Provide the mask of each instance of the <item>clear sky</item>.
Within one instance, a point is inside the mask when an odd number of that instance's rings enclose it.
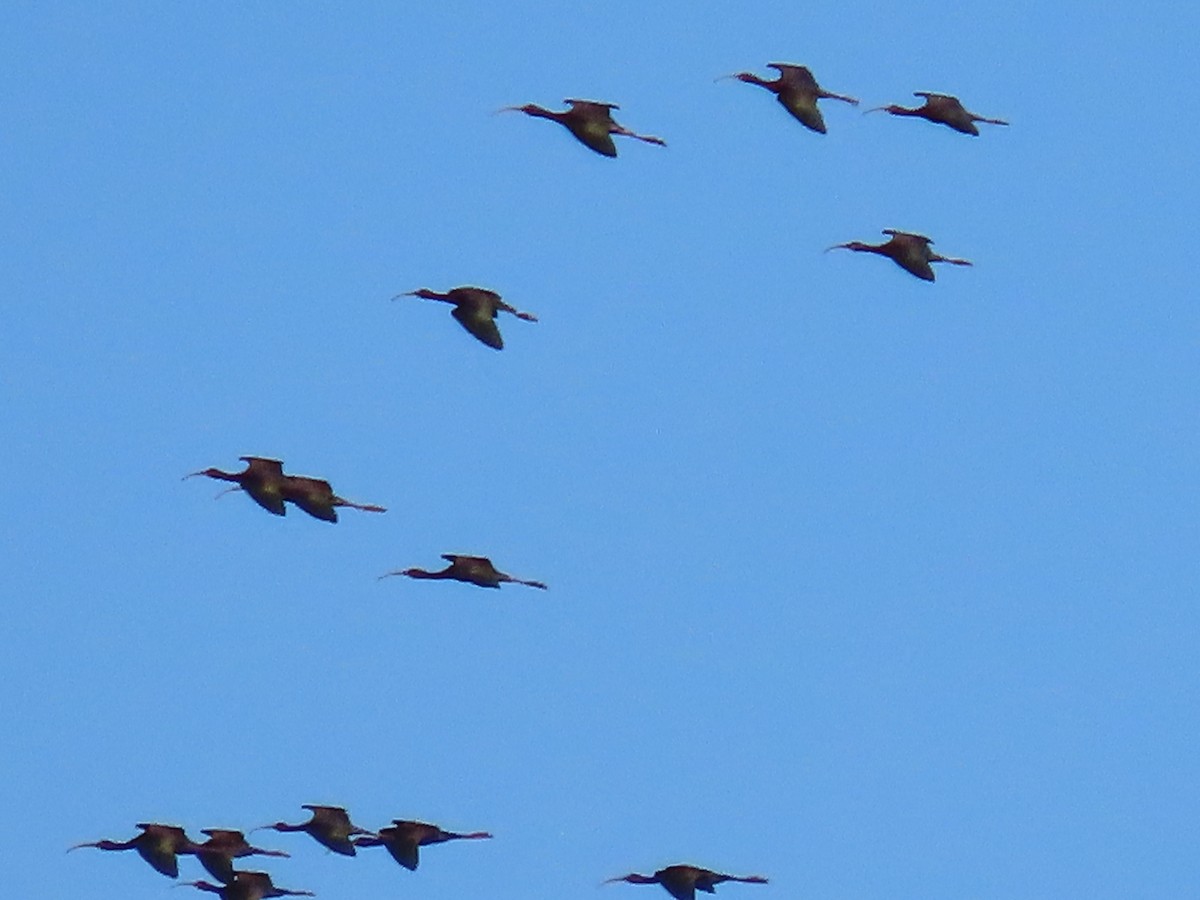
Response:
[[[1185,3],[444,3],[7,3],[0,12],[0,446],[10,503],[0,523],[0,755],[4,894],[14,897],[187,898],[132,854],[64,853],[76,841],[131,838],[139,821],[245,828],[302,817],[301,803],[342,804],[369,829],[399,816],[496,834],[495,840],[430,847],[414,875],[376,849],[344,860],[300,835],[254,834],[294,858],[267,861],[279,884],[338,897],[665,899],[658,887],[596,886],[604,878],[681,862],[772,878],[770,886],[722,885],[724,898],[1161,898],[1199,895],[1197,337],[1196,263],[1176,246],[1194,230],[1198,11]],[[250,454],[270,456],[388,514],[345,511],[335,527],[293,511],[280,520],[214,481],[180,476]],[[590,153],[555,124],[495,109],[567,97],[616,101],[622,124],[667,139],[666,149],[622,139],[616,161]],[[861,108],[826,101],[827,136],[805,131],[762,89],[716,77],[782,60],[808,64],[826,88],[863,99]],[[503,318],[504,352],[475,343],[439,304],[393,294],[466,284],[493,288],[541,322]],[[943,253],[974,260],[925,284],[880,257],[822,249],[891,227],[929,233]],[[912,90],[945,91],[1010,124],[975,137],[862,109],[912,99]],[[375,578],[403,566],[437,567],[441,552],[480,553],[550,591]]]

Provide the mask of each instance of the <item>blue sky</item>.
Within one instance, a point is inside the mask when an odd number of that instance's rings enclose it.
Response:
[[[1193,896],[1200,882],[1197,744],[1197,313],[1193,267],[1178,247],[1194,221],[1195,10],[1140,4],[818,4],[493,4],[450,2],[407,12],[397,4],[10,4],[0,11],[0,252],[3,449],[12,502],[2,524],[0,663],[9,889],[13,896],[163,897],[170,883],[131,855],[62,851],[77,841],[132,837],[136,821],[247,828],[301,817],[300,803],[341,803],[366,828],[400,817],[495,833],[495,840],[431,847],[414,875],[377,850],[342,860],[300,835],[254,835],[295,858],[268,861],[278,883],[332,897],[665,896],[601,879],[683,861],[772,879],[770,887],[723,885],[727,898],[1116,898]],[[345,513],[334,528],[296,512],[278,520],[214,482],[180,476],[248,454],[273,456],[388,514]],[[591,154],[557,126],[495,109],[581,96],[620,103],[619,121],[670,146],[621,141],[616,161]],[[862,108],[826,102],[827,136],[806,132],[764,90],[715,77],[779,60],[808,64],[825,87],[862,98]],[[542,321],[501,320],[503,353],[476,344],[439,305],[394,293],[466,284],[489,286]],[[923,232],[974,268],[943,267],[931,286],[877,257],[822,249],[892,227]],[[929,124],[859,110],[909,99],[915,89],[954,92],[973,110],[1013,122],[972,139]],[[435,567],[442,552],[480,553],[550,592],[375,578],[403,566]]]

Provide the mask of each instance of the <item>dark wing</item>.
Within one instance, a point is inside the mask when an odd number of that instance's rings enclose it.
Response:
[[[336,523],[338,518],[333,502],[335,498],[330,484],[322,479],[305,476],[289,476],[284,483],[283,497],[314,517],[327,522]],[[339,813],[349,821],[344,809],[337,807],[306,807],[313,810],[315,816],[323,817]]]
[[[165,846],[160,845],[148,846],[140,843],[136,848],[140,856],[158,872],[168,877],[178,878],[178,860],[174,850]]]
[[[457,305],[450,313],[467,331],[484,344],[498,350],[503,349],[503,340],[498,327],[494,321],[495,313],[494,308],[477,305],[468,306],[464,305]]]
[[[243,488],[258,505],[275,515],[282,516],[286,514],[284,499],[276,484],[269,488],[253,487]]]
[[[770,63],[767,67],[777,70],[788,85],[811,92],[815,94],[819,89],[818,83],[808,68],[801,65],[782,63]]]
[[[254,473],[258,478],[283,477],[282,462],[276,459],[248,456],[244,456],[239,459],[247,463],[247,472]]]
[[[894,229],[882,229],[882,233],[891,236],[902,239],[911,239],[926,244],[930,244],[933,242],[931,238],[917,233],[912,233]]]
[[[332,523],[338,523],[338,516],[335,508],[327,504],[315,502],[310,498],[302,496],[289,498],[295,505],[314,518]]]
[[[803,90],[793,89],[789,86],[780,91],[777,96],[778,101],[787,109],[790,114],[809,129],[822,134],[827,132],[825,121],[816,101],[816,95]]]
[[[235,879],[236,875],[231,854],[220,849],[198,850],[196,855],[204,868],[215,878],[223,884],[231,884]]]
[[[419,866],[419,845],[416,835],[407,829],[392,828],[381,830],[381,834],[387,835],[385,845],[398,864],[414,872]]]
[[[563,101],[574,109],[581,109],[592,108],[596,110],[606,110],[619,109],[620,107],[616,104],[599,101],[568,98]]]

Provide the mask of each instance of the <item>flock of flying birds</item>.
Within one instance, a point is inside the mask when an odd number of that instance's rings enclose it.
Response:
[[[236,870],[233,861],[254,855],[289,857],[289,853],[250,846],[242,831],[220,828],[202,829],[207,841],[193,842],[179,826],[143,822],[139,834],[127,841],[102,840],[74,845],[110,851],[134,850],[159,873],[178,878],[178,855],[194,855],[219,884],[199,880],[185,883],[228,900],[256,900],[286,896],[313,896],[309,891],[278,888],[266,872]],[[400,819],[374,833],[354,825],[343,807],[304,805],[313,815],[299,825],[280,822],[260,827],[281,832],[305,832],[334,853],[355,857],[357,848],[384,846],[400,866],[416,871],[421,846],[456,840],[492,838],[488,832],[454,833],[426,823]],[[232,483],[268,512],[282,517],[289,502],[319,520],[336,523],[338,506],[373,512],[386,512],[382,506],[352,502],[335,494],[328,480],[285,474],[280,460],[245,455],[246,468],[238,473],[208,468],[184,477],[203,476]],[[665,147],[664,139],[635,133],[613,120],[615,104],[569,98],[567,110],[556,112],[531,104],[503,109],[561,123],[586,147],[609,158],[617,155],[613,134]],[[807,67],[772,62],[779,77],[767,80],[746,71],[724,76],[771,90],[787,111],[811,131],[826,133],[826,126],[817,101],[830,98],[858,106],[858,99],[823,90]],[[503,339],[494,319],[503,311],[527,321],[538,321],[535,315],[515,309],[490,290],[465,286],[442,293],[423,288],[399,295],[452,303],[451,315],[473,336],[492,349],[503,349]],[[920,279],[934,281],[933,262],[972,265],[968,260],[945,257],[933,252],[930,237],[886,228],[890,240],[877,246],[855,241],[830,246],[885,256]],[[711,893],[721,882],[768,883],[764,876],[736,876],[678,863],[646,875],[632,873],[605,881],[660,885],[677,900],[694,900],[696,891]],[[497,570],[487,557],[443,553],[448,567],[434,572],[415,567],[386,573],[379,578],[400,575],[416,579],[450,579],[494,589],[509,582],[546,590],[543,582],[519,579]],[[970,113],[954,95],[914,91],[925,103],[912,109],[893,104],[875,109],[896,116],[919,117],[975,137],[979,134],[976,122],[1007,125],[1006,121]]]
[[[220,896],[221,900],[257,900],[287,896],[315,896],[312,892],[277,887],[267,872],[234,869],[234,860],[254,855],[289,857],[289,852],[253,847],[240,830],[217,828],[201,829],[208,839],[200,844],[190,839],[182,827],[155,823],[140,823],[140,833],[127,841],[102,840],[77,844],[67,851],[89,846],[108,851],[134,850],[157,871],[170,878],[179,877],[178,856],[194,855],[219,884],[201,880],[181,883]],[[354,825],[344,807],[317,805],[304,805],[312,814],[308,821],[295,824],[278,822],[255,829],[283,832],[305,832],[329,850],[345,856],[357,856],[357,848],[384,846],[399,865],[413,872],[419,867],[419,847],[455,840],[492,839],[490,832],[455,833],[446,831],[438,826],[413,820],[395,820],[375,833]],[[768,881],[761,876],[735,876],[685,864],[667,866],[649,875],[634,873],[608,879],[604,883],[660,884],[677,900],[694,900],[696,890],[713,893],[715,884],[728,881],[764,884]]]

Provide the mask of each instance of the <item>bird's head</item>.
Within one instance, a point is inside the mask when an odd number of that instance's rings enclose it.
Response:
[[[527,115],[535,116],[545,111],[542,108],[534,104],[525,104],[517,106],[507,106],[496,110],[494,114],[498,114],[507,111],[513,111],[523,113]]]
[[[429,289],[422,288],[413,291],[405,292],[395,295],[392,299],[399,299],[402,297],[413,296],[425,299],[436,299],[441,296]]]
[[[205,476],[213,478],[220,478],[224,473],[217,469],[212,467],[184,475],[182,480],[186,480],[193,477]]]
[[[636,873],[631,873],[626,875],[607,879],[601,884],[606,884],[620,882],[624,882],[634,884],[652,884],[657,883],[657,879],[652,876],[648,876]]]

